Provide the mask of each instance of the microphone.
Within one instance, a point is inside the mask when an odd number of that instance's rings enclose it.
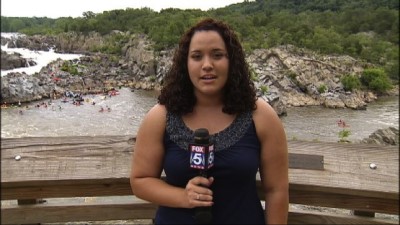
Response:
[[[203,177],[208,178],[208,173],[207,175],[208,170],[214,165],[214,145],[210,142],[209,133],[207,129],[203,128],[200,128],[194,131],[194,144],[189,144],[190,156],[190,166],[191,168],[199,170],[199,175]],[[199,207],[195,209],[195,219],[198,224],[210,224],[212,219],[211,207]]]

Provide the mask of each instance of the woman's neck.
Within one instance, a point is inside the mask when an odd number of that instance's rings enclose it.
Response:
[[[203,108],[213,108],[217,107],[218,108],[222,108],[223,104],[222,95],[208,95],[197,93],[195,93],[196,99],[197,100],[196,102],[195,109],[196,107]]]

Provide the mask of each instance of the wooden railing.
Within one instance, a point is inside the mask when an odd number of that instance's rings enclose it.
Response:
[[[130,161],[135,141],[134,137],[124,136],[106,136],[80,137],[50,137],[10,138],[1,140],[1,224],[23,224],[60,222],[147,219],[153,219],[157,205],[133,197],[129,183]],[[398,147],[372,145],[294,141],[288,141],[289,155],[290,200],[291,206],[289,217],[289,224],[398,224],[399,204],[399,154]],[[314,206],[323,208],[319,212],[307,209]],[[259,181],[260,199],[264,199]],[[374,215],[396,215],[388,218]],[[298,204],[305,205],[304,207],[293,207]],[[338,209],[342,209],[339,214]]]

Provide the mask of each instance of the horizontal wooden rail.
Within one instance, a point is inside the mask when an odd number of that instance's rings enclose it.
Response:
[[[118,179],[114,182],[110,180],[106,181],[102,180],[98,180],[96,185],[94,180],[87,181],[83,180],[78,180],[71,184],[63,184],[68,182],[64,182],[57,180],[52,181],[51,183],[47,182],[39,185],[33,181],[34,185],[29,185],[29,182],[23,182],[13,187],[1,187],[1,200],[24,199],[59,198],[82,197],[109,196],[117,196],[132,195],[128,177],[124,179]],[[399,199],[381,198],[355,195],[350,193],[336,193],[332,190],[325,188],[325,190],[318,190],[320,187],[304,186],[290,184],[289,189],[290,199],[290,203],[310,205],[315,206],[330,207],[334,208],[340,206],[340,208],[357,210],[393,214],[398,214],[399,210]],[[260,199],[264,199],[260,181],[258,181],[259,194]]]
[[[100,202],[97,200],[94,202],[86,202],[48,203],[29,205],[13,205],[2,208],[2,213],[1,224],[53,223],[81,221],[94,221],[146,219],[153,219],[157,205],[136,199],[132,196],[126,200],[113,200],[106,202]],[[295,209],[289,211],[289,224],[398,224],[398,221],[364,217],[350,215],[316,212]]]
[[[89,221],[123,220],[136,219],[149,219],[154,218],[155,212],[157,206],[153,204],[137,199],[132,196],[129,200],[124,200],[118,199],[118,201],[99,202],[97,201],[92,203],[90,202],[47,203],[30,205],[16,205],[5,207],[2,212],[1,224],[52,223],[60,222]]]
[[[97,136],[95,137],[58,137],[1,139],[1,197],[2,201],[1,218],[2,224],[13,224],[102,220],[141,219],[154,219],[156,205],[134,198],[129,183],[130,160],[136,139],[128,136]],[[290,182],[290,203],[343,209],[374,213],[399,214],[399,168],[398,164],[399,154],[397,147],[371,145],[296,141],[288,141],[289,154],[300,158],[290,158],[289,178]],[[398,221],[364,217],[352,215],[336,215],[291,209],[288,223],[295,224],[398,224]],[[53,203],[52,198],[62,198],[71,199],[79,197],[94,197],[100,199],[109,196],[114,196],[111,202],[62,202]],[[9,200],[29,200],[31,199],[43,199],[47,201],[41,204],[2,204]],[[259,179],[258,186],[260,200],[264,199]],[[123,201],[120,197],[116,201],[115,196],[124,196]],[[377,168],[370,168],[371,163],[375,164]]]

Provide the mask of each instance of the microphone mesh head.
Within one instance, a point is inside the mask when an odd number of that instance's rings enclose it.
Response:
[[[209,144],[209,133],[207,129],[203,128],[198,128],[200,129],[195,130],[194,135],[194,139],[195,143],[200,144]]]
[[[199,138],[208,138],[209,136],[209,131],[207,129],[203,128],[198,128],[200,129],[196,129],[194,133],[195,139],[196,137]]]

